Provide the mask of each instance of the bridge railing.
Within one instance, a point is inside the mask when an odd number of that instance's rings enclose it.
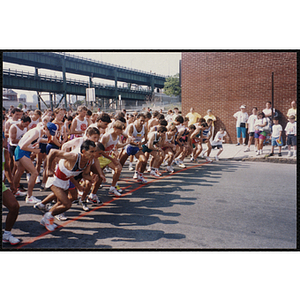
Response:
[[[145,74],[150,75],[161,77],[165,78],[170,76],[167,76],[159,74],[149,72],[127,67],[113,64],[106,62],[95,60],[96,59],[87,58],[76,55],[63,52],[55,52],[55,53],[73,58],[82,60],[87,61],[93,62],[93,63],[106,65],[115,68],[125,69],[127,70]]]
[[[20,71],[20,70],[3,69],[3,75],[24,78],[29,78],[34,80],[34,79],[38,78],[39,80],[58,83],[62,84],[63,82],[63,78],[55,75],[36,74],[31,72]],[[66,78],[66,83],[68,84],[89,87],[89,82],[87,81],[76,79],[70,79]],[[129,92],[139,94],[137,93],[142,94],[149,93],[149,90],[146,89],[136,90],[123,87],[117,87],[117,90],[120,91]],[[99,83],[94,83],[93,82],[92,87],[99,88],[114,90],[116,86],[112,85],[105,84]]]

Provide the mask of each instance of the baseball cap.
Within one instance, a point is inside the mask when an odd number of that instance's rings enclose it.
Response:
[[[47,128],[52,136],[54,136],[57,129],[57,127],[54,123],[48,122],[47,124]]]
[[[241,105],[240,108],[240,109],[243,108],[245,109],[246,108],[245,105]]]

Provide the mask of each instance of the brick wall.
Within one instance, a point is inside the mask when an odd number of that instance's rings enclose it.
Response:
[[[256,106],[260,112],[266,107],[266,101],[272,101],[272,72],[274,72],[274,106],[281,117],[279,122],[282,126],[286,125],[287,120],[285,116],[290,106],[291,101],[296,100],[297,94],[297,56],[296,52],[183,52],[181,66],[182,104],[182,111],[184,115],[188,114],[190,107],[194,107],[196,112],[200,113],[202,117],[207,114],[207,109],[212,109],[212,113],[217,117],[216,128],[215,133],[221,125],[226,127],[230,143],[236,143],[236,121],[233,117],[234,113],[240,110],[239,108],[242,104],[246,105],[246,112],[251,115],[252,107]]]

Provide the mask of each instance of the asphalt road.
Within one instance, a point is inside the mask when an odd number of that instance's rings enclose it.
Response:
[[[205,163],[198,165],[187,163],[187,168],[181,169],[177,168],[174,174],[165,173],[158,179],[145,176],[149,181],[146,185],[140,185],[130,178],[134,174],[125,167],[119,185],[125,189],[121,198],[108,196],[108,184],[97,192],[104,204],[100,206],[89,204],[90,211],[85,213],[77,203],[66,213],[68,220],[64,222],[56,221],[59,226],[54,232],[49,232],[39,223],[42,217],[41,212],[35,210],[31,205],[25,204],[24,198],[18,198],[20,205],[20,213],[13,230],[15,236],[22,239],[22,244],[14,247],[3,245],[3,249],[33,250],[40,249],[58,250],[127,249],[168,249],[192,249],[196,250],[207,249],[296,249],[296,165],[254,162],[222,161],[209,164]],[[42,199],[50,192],[39,192],[39,185],[35,186],[34,195]],[[4,221],[8,210],[3,207],[2,222],[4,228]],[[108,182],[111,183],[111,174],[107,174]],[[21,182],[26,183],[25,176]]]

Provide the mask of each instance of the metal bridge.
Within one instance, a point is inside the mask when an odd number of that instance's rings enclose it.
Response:
[[[3,70],[3,87],[10,88],[48,92],[59,93],[63,95],[58,104],[65,98],[65,105],[67,108],[66,94],[79,95],[86,95],[86,88],[91,87],[95,88],[95,97],[117,100],[119,95],[121,95],[122,100],[134,100],[143,101],[153,93],[155,88],[163,88],[166,77],[110,64],[88,59],[73,55],[50,52],[3,52],[3,61],[11,63],[35,67],[35,73],[31,73],[19,71]],[[52,76],[41,75],[37,72],[39,68],[62,72],[63,78]],[[89,81],[71,80],[66,78],[66,73],[70,73],[89,77]],[[105,85],[92,82],[93,78],[109,79],[114,81],[115,85]],[[131,89],[131,84],[143,85],[149,87],[149,89],[135,90]],[[128,88],[122,88],[118,87],[118,82],[122,82],[130,84]],[[39,95],[39,100],[43,100]]]

